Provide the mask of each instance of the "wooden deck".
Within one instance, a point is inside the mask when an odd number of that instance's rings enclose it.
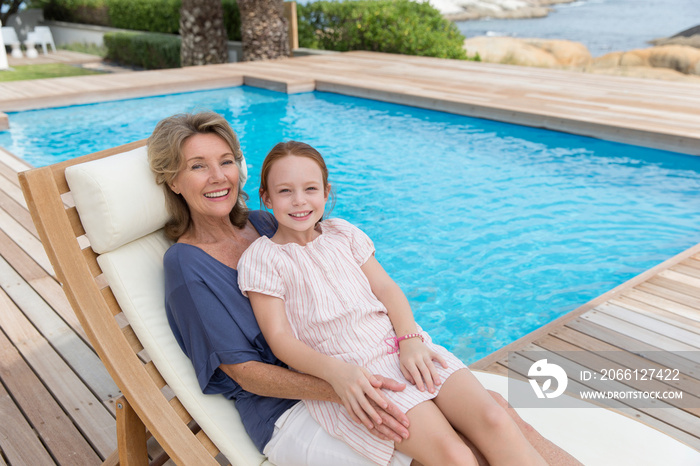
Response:
[[[348,53],[299,58],[275,62],[229,65],[0,84],[0,110],[9,111],[198,89],[247,84],[289,92],[324,90],[587,135],[700,155],[700,85],[581,74],[548,70],[366,53]],[[119,391],[92,350],[55,277],[34,229],[15,175],[29,167],[0,148],[0,386],[0,465],[98,464],[116,449],[114,406]],[[631,363],[681,369],[681,380],[675,385],[699,402],[689,407],[670,402],[665,409],[633,409],[619,403],[619,410],[700,450],[700,360],[673,355],[672,351],[700,352],[700,244],[473,365],[473,367],[505,374],[508,355],[528,357],[523,351],[548,350],[571,358],[560,363],[575,368],[602,365],[597,352],[610,351],[606,364],[629,368]],[[519,365],[511,369],[524,373]]]

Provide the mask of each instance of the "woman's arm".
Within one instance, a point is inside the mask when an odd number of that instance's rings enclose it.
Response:
[[[341,399],[347,410],[356,422],[362,422],[369,430],[376,424],[381,424],[382,419],[369,401],[373,400],[382,410],[387,408],[388,402],[383,394],[376,388],[380,381],[363,368],[317,352],[296,338],[287,318],[283,300],[279,298],[249,291],[248,295],[261,330],[272,351],[278,358],[297,370],[312,375],[328,382]]]
[[[336,393],[328,382],[313,376],[289,370],[283,367],[250,360],[249,362],[237,364],[223,364],[219,367],[245,390],[258,395],[277,398],[328,401],[342,403],[341,399]],[[382,422],[374,425],[375,431],[379,437],[397,442],[407,438],[409,433],[407,428],[409,424],[407,416],[394,403],[388,403],[387,409],[383,409],[376,405],[374,407],[378,413]],[[374,388],[382,388],[394,391],[400,391],[404,389],[405,385],[379,375],[375,375],[380,384]]]
[[[417,332],[417,326],[411,308],[405,295],[400,288],[387,273],[373,255],[360,267],[368,279],[373,293],[385,306],[397,336],[399,337]],[[426,387],[433,394],[435,385],[439,385],[441,382],[433,361],[438,361],[444,367],[448,367],[443,357],[431,350],[418,338],[412,338],[399,341],[401,368],[402,372],[407,379],[417,385],[420,391]]]

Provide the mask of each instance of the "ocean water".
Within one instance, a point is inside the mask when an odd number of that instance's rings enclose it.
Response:
[[[311,143],[326,157],[337,202],[332,215],[349,220],[365,230],[375,243],[377,258],[406,293],[418,322],[437,340],[469,364],[579,306],[700,241],[700,158],[567,134],[321,92],[290,95],[243,86],[233,88],[59,108],[10,113],[11,131],[0,131],[0,145],[37,167],[148,137],[158,120],[178,112],[211,109],[225,116],[239,136],[251,176],[246,186],[252,208],[258,208],[257,190],[262,159],[276,142],[293,139]]]
[[[554,11],[544,18],[501,20],[482,20],[458,22],[456,24],[465,37],[492,35],[525,38],[564,39],[584,43],[594,57],[614,51],[623,51],[652,46],[647,41],[654,39],[668,37],[700,24],[700,0],[580,0],[573,3],[554,5]]]

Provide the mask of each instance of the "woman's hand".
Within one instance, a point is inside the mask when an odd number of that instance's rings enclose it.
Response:
[[[377,388],[383,383],[364,368],[338,360],[326,378],[340,398],[343,404],[354,421],[363,424],[369,429],[382,424],[382,418],[374,408],[370,400],[383,410],[387,409],[389,403],[384,394]]]
[[[434,393],[436,386],[442,383],[433,361],[440,363],[444,368],[448,367],[445,359],[436,352],[427,347],[419,338],[411,338],[410,339],[402,340],[399,344],[400,351],[399,355],[401,371],[408,381],[417,386],[420,391],[427,389],[430,393]]]

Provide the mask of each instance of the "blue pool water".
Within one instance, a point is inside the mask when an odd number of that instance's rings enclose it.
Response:
[[[147,137],[158,120],[176,112],[209,109],[223,113],[238,134],[250,167],[249,193],[257,192],[260,165],[267,151],[279,140],[300,139],[317,147],[327,159],[338,201],[333,214],[350,220],[365,230],[375,241],[378,259],[406,292],[419,322],[438,341],[471,363],[700,241],[700,158],[588,138],[325,93],[285,94],[244,87],[220,90],[9,114],[11,132],[0,132],[0,146],[38,166]],[[251,196],[251,207],[258,207],[256,196]]]

